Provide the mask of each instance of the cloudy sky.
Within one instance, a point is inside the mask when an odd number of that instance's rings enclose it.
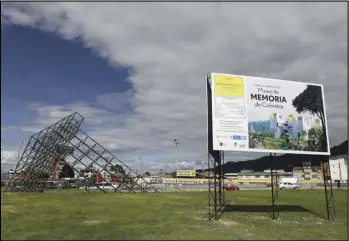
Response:
[[[9,166],[15,159],[21,136],[26,140],[34,133],[74,111],[81,113],[85,118],[84,130],[121,159],[126,161],[135,169],[139,169],[139,156],[143,159],[147,169],[156,170],[161,166],[165,169],[171,169],[177,155],[180,160],[180,168],[193,167],[197,160],[206,160],[206,118],[205,73],[216,72],[320,83],[324,84],[331,146],[339,144],[347,139],[347,91],[346,49],[347,28],[346,3],[71,3],[1,3],[1,83],[2,167]],[[258,157],[258,154],[235,153],[226,155],[226,160],[239,161]],[[174,137],[181,143],[176,152]]]

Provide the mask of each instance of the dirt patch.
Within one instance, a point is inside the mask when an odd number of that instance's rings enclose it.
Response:
[[[229,220],[228,220],[221,219],[217,222],[220,223],[226,226],[237,226],[238,224],[239,223]]]
[[[193,216],[189,216],[189,218],[191,218],[195,220],[201,220],[202,222],[202,220],[206,221],[209,219],[207,217],[203,217]]]
[[[237,197],[237,199],[242,200],[257,200],[258,198],[244,197]]]
[[[262,216],[252,216],[253,219],[261,220],[265,220],[270,219],[270,217]]]
[[[108,220],[86,220],[88,221],[84,221],[83,223],[89,225],[95,225],[108,222]]]
[[[15,206],[11,205],[5,205],[1,207],[2,210],[0,211],[7,213],[5,212],[13,213],[17,213],[16,208],[15,210]]]

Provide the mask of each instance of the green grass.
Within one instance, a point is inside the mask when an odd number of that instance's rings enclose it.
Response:
[[[280,212],[280,222],[271,221],[268,212],[224,212],[219,222],[207,221],[207,192],[151,193],[139,193],[135,194],[125,193],[89,194],[82,191],[72,190],[68,191],[50,191],[43,193],[1,193],[1,239],[43,239],[47,240],[58,239],[156,239],[226,239],[230,240],[243,239],[262,239],[266,240],[277,239],[338,239],[347,240],[347,190],[334,191],[337,219],[336,221],[329,221],[324,219],[326,214],[325,209],[324,192],[320,190],[301,190],[279,191],[280,205],[298,205],[312,212]],[[270,191],[240,191],[227,193],[227,199],[231,201],[231,205],[269,205],[271,198]]]

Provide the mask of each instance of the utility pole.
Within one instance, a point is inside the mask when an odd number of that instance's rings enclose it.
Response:
[[[177,142],[177,141],[175,138],[174,140],[176,147],[176,164],[175,168],[176,170],[175,174],[176,178],[176,190],[178,190],[178,178],[177,174],[178,166],[178,159],[177,146],[181,143]]]
[[[340,163],[338,163],[339,167],[340,183],[342,182],[342,178],[341,167]]]
[[[202,178],[204,179],[205,178],[204,173],[204,168],[205,162],[203,161],[201,161],[202,167]]]
[[[25,143],[23,139],[23,136],[21,136],[19,149],[18,150],[17,163],[19,162],[20,158],[20,153],[22,148],[22,144],[26,144]]]
[[[139,157],[139,158],[141,162],[140,173],[142,177],[143,175],[143,161],[141,157]]]

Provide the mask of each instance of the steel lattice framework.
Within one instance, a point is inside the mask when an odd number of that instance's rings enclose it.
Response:
[[[106,189],[97,184],[95,177],[87,178],[86,174],[82,173],[80,168],[89,168],[96,165],[106,175],[102,176],[102,182],[115,192],[158,192],[157,188],[151,185],[146,181],[123,162],[117,158],[79,128],[84,119],[79,113],[75,112],[41,131],[30,138],[24,151],[16,166],[15,171],[7,187],[6,191],[20,191],[25,192],[42,190],[48,181],[57,180],[57,172],[62,172],[62,170],[58,171],[57,167],[59,163],[69,165],[78,175],[74,180],[83,180],[82,185],[86,191],[90,192],[91,187],[106,193]],[[122,171],[116,174],[110,170],[110,166],[115,164],[122,166]],[[117,176],[117,181],[109,179],[114,176]],[[66,161],[68,156],[71,161]]]
[[[213,169],[213,174],[209,176],[209,185],[208,189],[209,195],[208,199],[209,205],[209,220],[213,220],[218,221],[221,215],[223,214],[226,203],[227,204],[225,195],[224,184],[224,174],[223,170],[224,162],[224,151],[215,151],[213,157],[209,152],[208,157],[208,170]]]

